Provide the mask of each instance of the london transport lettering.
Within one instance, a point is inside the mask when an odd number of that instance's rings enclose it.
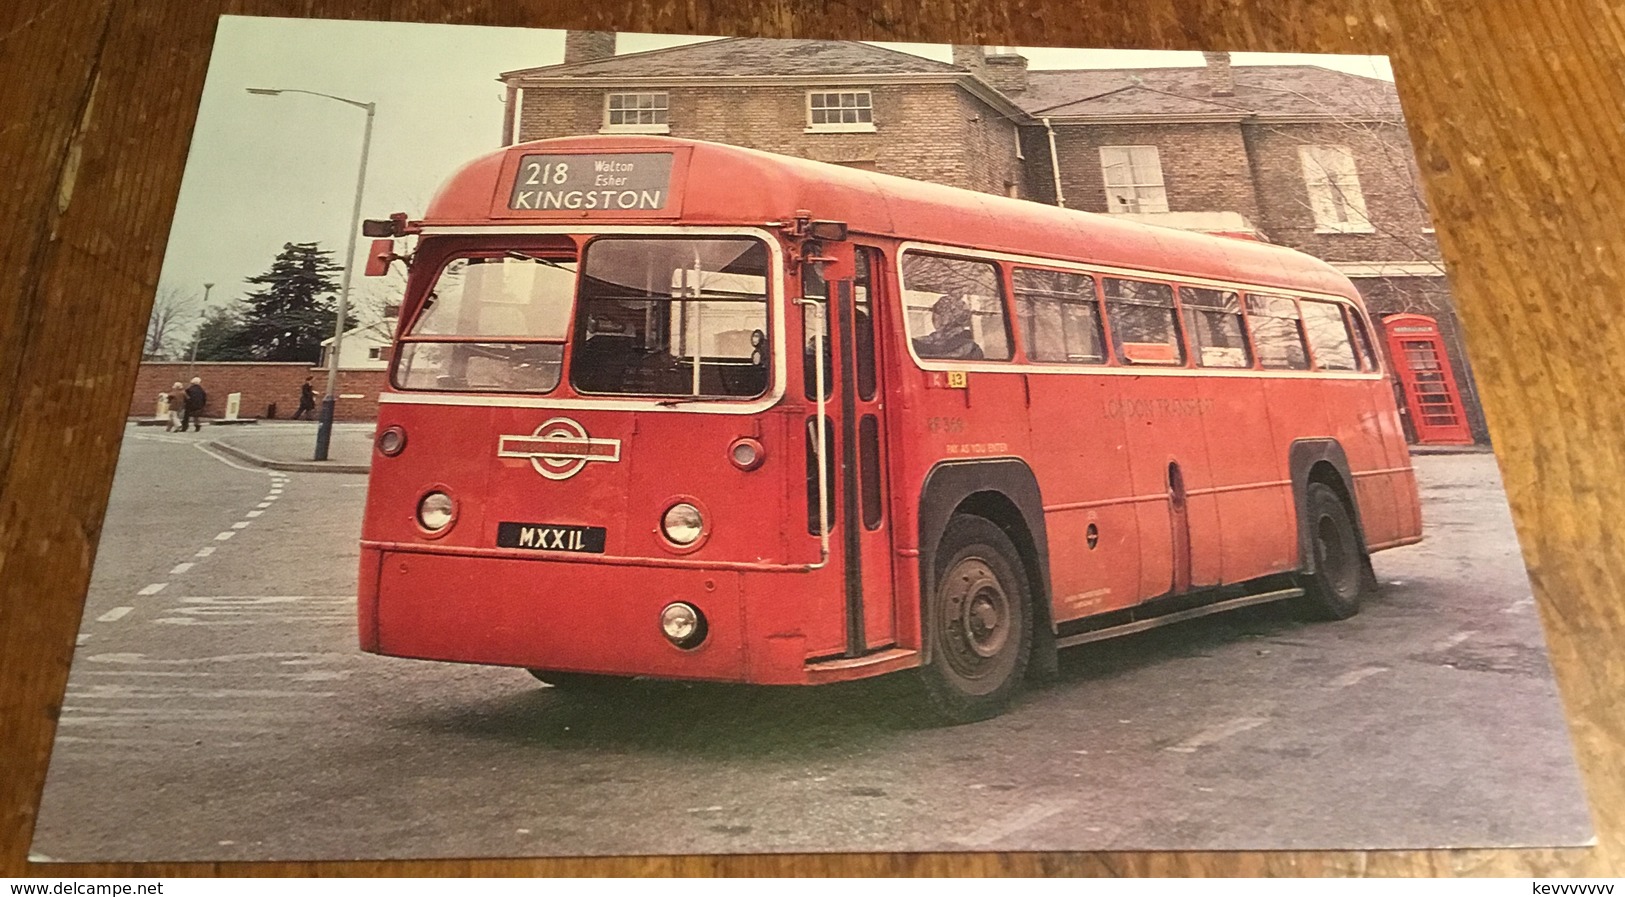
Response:
[[[529,154],[521,157],[508,203],[511,210],[581,210],[626,211],[663,209],[669,194],[672,155],[667,153],[641,153],[602,155]]]

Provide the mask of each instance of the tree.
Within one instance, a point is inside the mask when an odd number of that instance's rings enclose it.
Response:
[[[197,359],[211,361],[241,361],[254,360],[255,356],[245,335],[242,314],[231,306],[215,306],[207,310],[194,332],[193,339],[197,346]]]
[[[186,352],[188,346],[179,342],[190,320],[197,313],[198,297],[173,287],[163,287],[156,293],[142,351],[143,360],[153,360],[176,357]]]
[[[248,283],[262,288],[245,296],[240,332],[243,343],[255,359],[269,361],[298,361],[314,363],[320,359],[322,341],[332,336],[334,329],[334,294],[338,288],[333,276],[342,269],[331,260],[332,252],[319,249],[317,243],[287,243],[267,272],[247,279]],[[354,324],[352,318],[346,321],[347,328]]]

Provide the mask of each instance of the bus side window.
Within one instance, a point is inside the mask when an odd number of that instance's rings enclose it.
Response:
[[[1239,294],[1233,291],[1182,286],[1178,288],[1185,319],[1186,333],[1198,364],[1203,367],[1218,368],[1249,368],[1252,361],[1246,338]]]
[[[1354,337],[1354,343],[1360,362],[1360,369],[1369,372],[1378,370],[1378,366],[1369,334],[1361,314],[1354,308],[1350,306],[1345,306],[1344,311],[1351,326],[1350,330]]]
[[[903,254],[902,269],[906,323],[915,353],[922,359],[1006,361],[1012,356],[998,268],[993,263],[910,252]]]
[[[874,399],[877,387],[873,307],[873,290],[870,273],[874,267],[870,260],[876,250],[861,246],[856,253],[856,272],[853,283],[853,301],[854,311],[853,334],[856,374],[856,385],[859,399],[865,401]]]
[[[1017,267],[1012,273],[1017,315],[1028,360],[1045,362],[1100,364],[1106,362],[1100,310],[1093,277],[1081,274]]]
[[[1172,287],[1165,284],[1105,277],[1103,281],[1109,328],[1119,360],[1124,363],[1179,366],[1184,363],[1185,357],[1177,326]]]
[[[1289,297],[1247,294],[1247,322],[1261,366],[1267,369],[1305,370],[1309,368],[1307,351],[1299,324],[1299,315],[1296,302]]]
[[[1355,353],[1348,329],[1339,306],[1332,303],[1304,299],[1299,302],[1304,330],[1317,370],[1352,371],[1357,369]]]
[[[809,401],[817,398],[817,381],[819,360],[816,355],[818,338],[822,339],[823,398],[828,399],[832,393],[833,385],[832,351],[828,325],[830,308],[829,301],[829,285],[818,275],[815,265],[803,265],[802,294],[805,300],[817,300],[817,306],[801,305],[803,325],[804,394]]]

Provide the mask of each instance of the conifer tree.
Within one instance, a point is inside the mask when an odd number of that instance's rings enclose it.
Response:
[[[322,341],[333,335],[337,284],[334,275],[343,269],[331,260],[332,253],[313,243],[287,243],[265,273],[245,279],[247,283],[261,288],[244,296],[244,308],[236,341],[257,360],[316,362],[320,359]],[[346,322],[347,328],[355,324],[352,319]]]

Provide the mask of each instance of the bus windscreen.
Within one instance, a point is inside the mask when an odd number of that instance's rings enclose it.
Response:
[[[394,385],[404,389],[544,393],[552,391],[560,381],[563,350],[575,291],[576,265],[574,261],[508,254],[456,257],[442,268],[422,308],[402,342],[394,368]]]
[[[767,289],[768,253],[761,241],[744,238],[673,239],[601,237],[588,244],[584,254],[571,365],[571,386],[584,394],[680,397],[756,397],[766,392],[770,378]]]

